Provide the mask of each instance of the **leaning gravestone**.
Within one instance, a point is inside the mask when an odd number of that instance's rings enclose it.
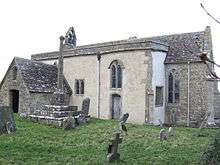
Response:
[[[110,143],[108,148],[107,159],[107,163],[109,163],[113,161],[114,160],[116,160],[120,158],[120,154],[116,151],[118,151],[118,146],[121,142],[122,144],[122,138],[120,137],[120,133],[116,133],[114,138],[110,140]]]
[[[115,160],[118,160],[120,158],[120,154],[118,152],[118,146],[121,142],[122,143],[123,138],[119,136],[123,133],[124,131],[127,136],[127,129],[125,125],[126,122],[129,116],[129,115],[130,114],[126,113],[124,114],[119,118],[118,123],[118,129],[116,133],[114,134],[114,138],[110,139],[110,143],[108,147],[107,159],[106,159],[108,164],[109,163]]]
[[[127,129],[125,125],[126,122],[129,116],[129,114],[127,113],[123,114],[119,119],[118,123],[119,131],[122,132],[120,133],[125,132],[125,135],[127,135]]]
[[[13,116],[12,109],[10,107],[6,106],[0,106],[0,134],[3,133],[11,133],[16,131],[15,122]]]

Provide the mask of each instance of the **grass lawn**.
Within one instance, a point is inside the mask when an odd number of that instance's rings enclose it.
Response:
[[[66,131],[61,129],[24,120],[16,116],[15,116],[17,132],[13,134],[5,134],[0,136],[0,164],[18,164],[23,165],[28,164],[33,165],[37,164],[42,165],[50,164],[51,165],[62,165],[66,164],[81,165],[101,165],[105,164],[108,141],[112,134],[115,130],[116,122],[111,120],[104,120],[92,119],[88,124],[82,125],[72,130]],[[119,151],[121,155],[120,160],[110,164],[125,165],[160,164],[162,165],[169,164],[197,164],[201,156],[201,155],[214,138],[218,130],[212,129],[203,129],[202,132],[203,136],[197,137],[198,129],[181,127],[176,128],[174,136],[163,142],[159,141],[158,136],[160,129],[159,127],[142,125],[127,124],[128,134],[124,139],[122,143],[119,147]]]

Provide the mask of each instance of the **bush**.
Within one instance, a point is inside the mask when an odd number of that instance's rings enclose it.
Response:
[[[215,165],[220,164],[220,131],[219,131],[215,139],[214,138],[214,142],[209,145],[207,149],[203,154],[201,158],[200,163],[202,165]]]

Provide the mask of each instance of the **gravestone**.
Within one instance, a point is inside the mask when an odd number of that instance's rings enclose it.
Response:
[[[63,129],[66,130],[68,130],[76,127],[76,122],[74,117],[68,116],[70,117],[65,118],[63,121],[62,126],[63,124]]]
[[[89,98],[85,98],[82,103],[82,113],[86,116],[88,116],[89,112],[90,103],[90,99]]]
[[[174,135],[174,131],[173,127],[169,127],[168,131],[168,135],[169,137]]]
[[[121,142],[122,144],[122,138],[120,137],[120,133],[115,133],[115,137],[112,139],[110,139],[110,143],[108,147],[107,159],[107,163],[109,163],[115,160],[118,160],[120,158],[120,154],[118,152],[118,146]]]
[[[89,98],[85,98],[82,103],[82,107],[81,111],[78,116],[77,118],[77,122],[80,123],[86,123],[90,118],[89,114],[90,100]]]
[[[124,114],[119,118],[118,123],[118,129],[116,133],[114,134],[114,138],[110,139],[110,143],[108,147],[107,159],[107,163],[109,163],[120,158],[120,154],[118,152],[118,146],[121,142],[122,143],[123,138],[121,137],[120,136],[122,132],[125,132],[126,136],[127,134],[127,129],[125,125],[126,122],[129,116],[129,115],[130,114],[126,113]]]
[[[125,125],[126,122],[129,116],[129,115],[130,114],[126,113],[120,117],[119,120],[119,124],[118,122],[119,127],[119,131],[122,133],[123,132],[125,132],[126,136],[127,134],[127,129]]]
[[[167,134],[165,130],[166,129],[161,129],[159,135],[160,141],[167,140]]]
[[[3,133],[11,133],[16,131],[15,122],[13,117],[13,113],[11,108],[7,106],[0,106],[0,134]]]

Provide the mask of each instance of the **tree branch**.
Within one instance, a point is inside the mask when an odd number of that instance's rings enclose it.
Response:
[[[202,8],[206,13],[206,14],[219,24],[220,24],[220,21],[218,20],[208,12],[202,3],[200,3],[200,5]]]

